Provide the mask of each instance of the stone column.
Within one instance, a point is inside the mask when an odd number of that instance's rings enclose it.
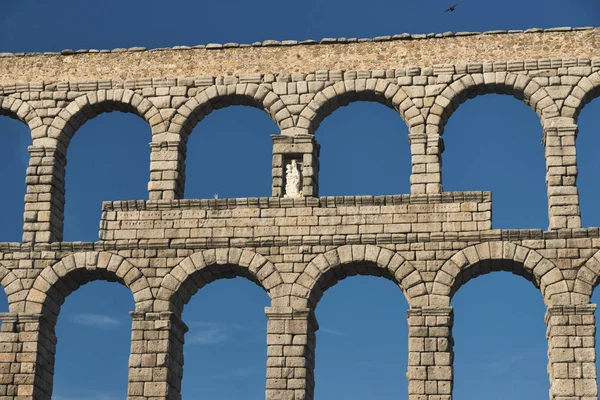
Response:
[[[443,141],[440,135],[436,133],[409,133],[409,139],[411,152],[412,168],[412,173],[410,178],[411,194],[437,194],[442,192],[441,167],[441,155],[444,149],[443,145]]]
[[[314,395],[314,371],[316,338],[315,334],[318,327],[313,311],[307,308],[277,307],[265,308],[268,319],[267,338],[267,375],[266,400],[312,400]]]
[[[23,243],[46,243],[62,241],[63,235],[65,192],[65,187],[64,183],[66,160],[63,152],[59,149],[33,146],[29,146],[30,159],[26,177],[27,191],[25,199]]]
[[[577,125],[554,125],[550,124],[544,127],[544,137],[546,168],[546,182],[548,193],[550,230],[581,228],[581,223],[578,190],[576,184],[577,172],[577,162],[575,142],[578,130]]]
[[[185,157],[186,143],[181,141],[150,142],[151,151],[150,172],[150,181],[148,185],[149,195],[150,200],[164,200],[181,199],[184,195],[185,173]]]
[[[0,399],[29,400],[51,400],[52,388],[56,342],[53,326],[40,314],[20,313],[0,313],[2,324],[0,331]]]
[[[549,348],[549,361],[548,370],[551,385],[550,394],[551,400],[598,400],[598,390],[596,381],[595,352],[595,322],[594,313],[597,305],[591,304],[588,305],[566,306],[554,306],[548,308],[546,314],[547,336]]]
[[[409,384],[409,400],[451,400],[453,383],[453,340],[452,336],[453,316],[452,307],[439,307],[428,306],[424,307],[408,309],[409,339],[409,360],[407,377]]]
[[[273,184],[272,187],[272,197],[283,197],[285,193],[285,175],[286,165],[295,159],[301,168],[302,182],[301,190],[304,197],[318,197],[318,187],[319,155],[320,147],[316,141],[314,135],[306,134],[297,134],[293,136],[279,135],[270,135],[274,143],[273,150],[272,173]]]
[[[129,375],[128,400],[181,400],[181,383],[183,375],[183,353],[184,335],[188,328],[181,320],[179,316],[171,312],[130,312],[133,319],[131,351],[129,362]]]

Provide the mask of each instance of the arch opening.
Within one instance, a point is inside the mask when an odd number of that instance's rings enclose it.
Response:
[[[348,276],[363,275],[380,276],[385,277],[397,284],[409,302],[414,305],[424,305],[422,300],[427,298],[427,291],[421,274],[414,266],[398,253],[373,245],[346,245],[317,256],[309,263],[302,276],[297,281],[297,289],[299,293],[304,293],[310,308],[315,309],[324,292]]]
[[[587,76],[581,77],[565,101],[562,110],[563,115],[574,118],[577,123],[583,110],[595,99],[600,96],[600,73],[596,71]]]
[[[408,128],[397,111],[383,106],[378,102],[368,101],[368,96],[365,94],[354,98],[343,97],[339,99],[340,106],[333,109],[327,108],[328,117],[321,123],[317,133],[317,140],[320,145],[320,161],[319,184],[321,196],[346,195],[386,195],[402,193],[410,193],[411,157],[410,146],[408,139]]]
[[[408,326],[406,314],[409,305],[398,287],[377,276],[359,276],[350,278],[330,289],[320,302],[316,314],[320,326],[316,334],[317,343],[315,358],[315,398],[336,398],[353,399],[406,397],[408,390],[406,375],[408,364]],[[364,267],[358,264],[344,269],[360,269]],[[356,295],[367,292],[368,296]]]
[[[85,124],[74,138],[69,146],[68,163],[66,170],[65,235],[64,241],[98,241],[98,226],[102,211],[101,205],[103,201],[144,199],[148,198],[147,186],[149,179],[150,148],[151,134],[148,124],[136,117],[121,112],[108,115],[103,114]]]
[[[547,376],[548,348],[544,318],[546,308],[541,296],[523,280],[503,272],[478,278],[474,283],[467,285],[451,300],[454,311],[454,396],[458,398],[521,399],[542,398],[546,396],[549,390],[549,381]]]
[[[272,290],[283,283],[281,276],[272,263],[263,256],[250,250],[244,250],[237,248],[221,248],[210,250],[200,251],[192,254],[184,259],[167,275],[163,278],[157,296],[158,300],[157,305],[160,309],[171,310],[179,314],[183,311],[184,307],[199,290],[211,282],[221,279],[232,279],[238,277],[243,277],[253,282],[263,289],[271,298],[280,297],[282,293],[272,293]]]
[[[26,181],[26,172],[29,165],[29,154],[27,149],[31,142],[30,128],[13,114],[0,109],[0,129],[2,144],[0,148],[0,169],[3,173],[2,177],[3,193],[0,199],[0,220],[2,224],[0,231],[0,242],[21,242],[23,234],[24,217],[23,219],[24,201],[27,190]]]
[[[119,321],[131,320],[125,315],[131,311],[148,311],[152,303],[152,296],[147,280],[138,269],[125,259],[115,254],[104,252],[74,253],[62,259],[57,263],[47,267],[39,273],[27,295],[24,309],[25,313],[44,315],[38,329],[44,340],[45,348],[43,357],[36,366],[43,372],[46,385],[51,388],[54,376],[56,348],[55,341],[61,325],[57,325],[62,306],[70,295],[82,286],[95,281],[117,282],[127,287],[127,291],[134,301],[128,303],[136,306],[121,310]],[[110,325],[116,325],[115,318],[106,304],[111,302],[112,297],[106,299],[97,292],[91,298],[103,308],[101,313],[85,311],[86,304],[93,311],[93,303],[88,303],[84,300],[70,302],[82,316],[75,318],[75,323],[82,325],[97,325],[103,321]],[[122,295],[107,286],[97,285],[106,295],[122,299]],[[130,345],[131,329],[127,329],[128,340],[122,339],[123,346]],[[74,368],[70,363],[65,369]],[[127,363],[123,362],[123,368],[127,368]],[[129,322],[123,326],[131,326]],[[79,294],[75,299],[80,299]]]
[[[260,398],[264,396],[267,359],[266,332],[267,320],[264,310],[270,303],[270,298],[266,293],[237,275],[240,271],[235,272],[230,270],[213,279],[199,290],[185,307],[182,318],[189,330],[185,335],[183,377],[181,388],[183,398],[205,397],[210,398]]]
[[[4,313],[9,312],[9,306],[8,295],[6,294],[6,290],[3,285],[0,291],[0,313]],[[2,321],[0,318],[0,328],[2,324]]]
[[[319,128],[325,119],[337,110],[341,108],[346,107],[356,102],[361,103],[378,103],[387,107],[399,113],[399,106],[401,102],[412,103],[405,93],[399,87],[384,80],[377,80],[381,86],[380,89],[392,87],[394,89],[386,92],[373,88],[369,89],[363,88],[352,88],[352,86],[361,85],[356,81],[347,81],[348,88],[340,86],[345,86],[347,82],[341,82],[337,85],[340,92],[339,94],[331,86],[326,88],[322,91],[315,95],[315,100],[307,107],[312,110],[309,131],[314,134]]]
[[[310,300],[316,306],[318,305],[325,293],[340,282],[350,277],[359,276],[381,277],[391,281],[397,285],[402,292],[402,289],[398,283],[396,283],[395,278],[389,270],[383,269],[374,262],[364,262],[349,263],[337,266],[336,268],[332,268],[323,273],[315,282],[313,289],[313,295]]]
[[[151,101],[132,91],[128,90],[117,89],[115,90],[102,90],[95,92],[89,92],[73,101],[55,117],[52,127],[52,131],[51,136],[55,136],[65,147],[68,147],[70,142],[79,129],[92,120],[103,114],[108,113],[116,112],[131,114],[135,115],[143,120],[151,127],[153,135],[161,133],[165,131],[167,126],[158,110]]]
[[[235,264],[227,264],[213,264],[200,269],[188,275],[178,286],[171,298],[171,303],[175,310],[185,310],[185,306],[203,289],[215,281],[226,280],[232,280],[238,278],[244,278],[253,283],[268,293],[258,278],[250,272],[248,268]]]
[[[462,286],[478,277],[489,274],[493,272],[506,272],[514,275],[523,277],[532,284],[533,284],[536,289],[539,289],[540,283],[539,279],[535,276],[532,271],[526,268],[523,263],[512,260],[496,259],[489,259],[474,263],[467,268],[463,268],[456,278],[451,288],[451,295],[454,296]]]
[[[600,194],[597,183],[597,173],[600,169],[600,126],[600,101],[596,100],[587,105],[579,116],[578,121],[578,126],[579,130],[576,141],[577,157],[577,185],[579,193],[581,215],[583,227],[596,227],[600,226],[600,212],[598,212],[596,200]],[[596,95],[600,95],[600,89]]]
[[[56,323],[55,334],[57,339],[54,369],[54,383],[53,398],[79,399],[90,398],[100,398],[113,399],[126,397],[128,382],[128,364],[131,342],[131,318],[128,313],[136,308],[130,290],[117,284],[96,280],[87,284],[69,295],[61,309],[61,316]],[[98,276],[98,280],[110,278],[106,276]],[[90,276],[90,281],[95,277]]]
[[[454,82],[444,89],[442,93],[436,97],[434,104],[427,119],[427,123],[439,126],[440,133],[444,132],[445,126],[455,111],[469,99],[488,94],[509,95],[521,101],[539,116],[538,121],[543,125],[544,118],[560,116],[558,108],[552,99],[545,90],[528,76],[502,72],[485,74],[469,74]]]
[[[220,111],[210,113],[209,117],[202,120],[196,127],[187,144],[185,175],[186,179],[185,198],[206,198],[267,197],[271,196],[272,154],[273,143],[269,135],[279,134],[279,128],[267,114],[252,107],[242,106],[227,103],[233,101],[226,98],[215,104],[207,103]],[[237,106],[225,108],[230,105]]]
[[[269,116],[274,123],[279,124],[285,113],[279,116],[275,115],[286,107],[279,97],[265,87],[254,84],[245,85],[248,93],[237,93],[235,86],[227,85],[219,85],[210,87],[191,99],[180,107],[177,114],[173,120],[174,131],[181,135],[186,141],[189,136],[203,120],[215,111],[236,106],[245,106],[261,110]],[[286,118],[290,118],[289,112]]]
[[[455,114],[447,126],[444,136],[444,147],[442,175],[445,191],[462,191],[483,190],[492,192],[492,224],[489,228],[519,229],[524,228],[540,228],[545,229],[548,225],[548,206],[544,147],[540,144],[542,130],[539,124],[539,120],[532,111],[509,96],[491,95],[478,97],[476,101],[470,101],[460,107],[461,111]]]

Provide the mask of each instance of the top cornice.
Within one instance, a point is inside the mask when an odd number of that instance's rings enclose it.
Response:
[[[600,27],[587,26],[583,27],[532,28],[525,30],[494,30],[482,32],[453,32],[417,34],[404,33],[400,34],[379,36],[371,38],[324,38],[320,40],[305,40],[301,41],[295,40],[268,40],[246,44],[232,42],[223,44],[213,43],[190,46],[176,46],[164,48],[157,48],[149,49],[145,47],[118,48],[112,49],[80,49],[76,50],[66,49],[59,52],[40,52],[20,53],[0,52],[0,58],[11,57],[44,56],[68,56],[80,54],[101,54],[114,53],[137,52],[181,51],[202,49],[211,50],[258,47],[301,46],[345,44],[378,42],[423,40],[434,39],[443,39],[457,37],[498,35],[532,34],[566,32],[574,32],[600,30]]]
[[[451,65],[456,66],[489,62],[493,64],[537,60],[575,60],[567,65],[580,65],[579,60],[590,60],[600,57],[600,28],[587,27],[581,28],[564,27],[547,29],[530,29],[523,31],[490,31],[482,33],[470,32],[382,36],[371,39],[339,38],[327,38],[320,41],[267,41],[245,45],[233,43],[192,46],[179,46],[169,49],[147,49],[140,47],[106,50],[64,50],[59,53],[34,53],[24,54],[0,53],[0,86],[40,82],[47,84],[62,82],[112,82],[109,86],[121,82],[162,79],[194,79],[200,77],[262,76],[271,81],[285,80],[287,75],[305,75],[320,71],[382,71],[385,76],[399,75],[394,71],[415,67],[422,68]]]

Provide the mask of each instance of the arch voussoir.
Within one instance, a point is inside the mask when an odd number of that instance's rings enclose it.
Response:
[[[442,266],[435,276],[432,293],[438,296],[446,295],[451,298],[463,284],[480,275],[494,271],[502,270],[524,276],[539,288],[547,304],[554,304],[564,300],[564,296],[568,295],[569,290],[561,270],[549,260],[545,258],[535,250],[510,242],[498,242],[484,242],[473,245],[461,250],[448,259]]]
[[[285,120],[292,117],[286,105],[276,93],[265,85],[253,83],[244,83],[227,85],[221,84],[208,86],[177,108],[170,127],[169,132],[185,139],[189,136],[197,124],[214,110],[234,105],[242,105],[254,107],[262,110],[267,113],[280,128]]]
[[[150,309],[152,296],[147,279],[139,269],[122,257],[112,253],[102,252],[85,252],[67,255],[57,263],[42,270],[35,280],[25,300],[25,311],[30,312],[47,314],[55,319],[58,315],[60,308],[66,297],[80,286],[90,281],[101,279],[103,280],[120,282],[131,290],[138,311]]]
[[[21,281],[16,274],[2,264],[0,262],[0,284],[6,295],[7,296],[9,311],[14,312],[20,311],[23,306],[22,298],[22,294],[24,287]]]
[[[321,122],[329,115],[340,107],[356,101],[371,101],[378,102],[396,110],[401,116],[409,128],[424,124],[425,120],[408,95],[400,86],[386,79],[378,78],[368,79],[349,79],[333,83],[318,91],[300,114],[302,119],[302,127],[307,128],[310,133],[314,134]]]
[[[185,258],[164,277],[158,290],[155,309],[162,310],[171,310],[182,311],[183,307],[200,288],[213,281],[224,278],[244,277],[252,281],[262,288],[273,300],[277,297],[284,295],[280,292],[276,292],[276,288],[284,283],[279,273],[272,263],[264,256],[247,249],[231,248],[219,248],[196,252]]]
[[[26,101],[9,96],[4,96],[0,95],[0,115],[5,115],[10,118],[18,120],[26,124],[30,128],[32,141],[34,138],[34,131],[42,125],[42,120],[35,109]]]
[[[591,301],[591,297],[595,289],[600,282],[600,250],[597,250],[592,256],[587,259],[579,269],[575,281],[573,293],[573,300],[575,304],[587,304]]]
[[[526,75],[507,72],[491,72],[487,73],[473,73],[458,77],[436,96],[431,112],[435,117],[428,118],[428,124],[438,125],[439,132],[443,132],[446,123],[459,106],[470,98],[486,94],[508,94],[526,103],[539,116],[542,126],[545,119],[558,116],[560,113],[557,105],[542,86]]]
[[[88,121],[105,112],[119,111],[132,113],[143,119],[150,125],[153,135],[157,135],[165,131],[166,124],[160,112],[149,100],[138,94],[128,89],[111,89],[85,93],[74,99],[55,116],[51,124],[56,130],[54,133],[55,138],[67,145],[77,130]]]
[[[409,303],[414,299],[426,295],[426,288],[420,272],[408,261],[398,253],[388,249],[373,245],[345,245],[316,256],[308,265],[303,273],[296,280],[293,286],[298,288],[302,295],[314,308],[325,291],[340,280],[353,275],[360,275],[383,276],[395,282],[404,293]]]
[[[600,71],[596,71],[587,76],[581,77],[569,95],[565,100],[561,111],[562,116],[572,118],[576,121],[584,106],[600,94]]]

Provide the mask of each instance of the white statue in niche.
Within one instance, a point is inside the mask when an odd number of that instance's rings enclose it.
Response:
[[[292,159],[290,163],[286,165],[286,173],[285,198],[297,198],[302,197],[302,193],[300,189],[300,174],[297,161]]]

